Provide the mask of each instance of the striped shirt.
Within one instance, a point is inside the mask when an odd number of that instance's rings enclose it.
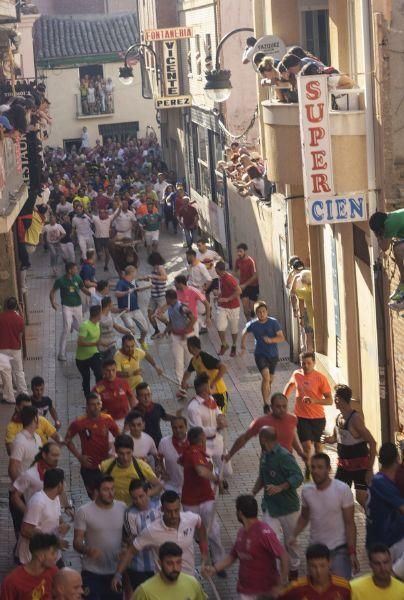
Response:
[[[158,498],[151,498],[149,508],[144,511],[139,511],[134,505],[126,509],[124,519],[124,530],[127,537],[137,537],[143,530],[148,525],[160,517],[160,502]],[[129,569],[139,572],[155,572],[155,562],[153,556],[152,548],[147,548],[137,553],[130,565]]]
[[[151,276],[151,298],[160,298],[165,296],[166,286],[166,282],[156,278],[156,277],[161,275],[159,268],[160,267],[156,267],[156,268],[152,270]]]

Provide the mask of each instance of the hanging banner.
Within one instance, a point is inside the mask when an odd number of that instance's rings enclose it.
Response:
[[[180,94],[179,85],[178,60],[177,42],[175,41],[163,41],[163,62],[165,95],[169,97],[173,96],[177,96]]]
[[[308,200],[322,197],[326,199],[334,195],[333,171],[330,126],[329,119],[327,75],[318,75],[314,76],[297,76],[297,83],[299,99],[300,128],[303,169],[304,190],[306,201]]]
[[[331,197],[311,199],[306,200],[306,220],[308,225],[340,224],[343,223],[367,220],[367,212],[366,197],[364,193],[350,193]]]

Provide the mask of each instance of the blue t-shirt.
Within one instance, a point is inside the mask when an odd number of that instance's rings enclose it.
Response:
[[[269,358],[278,358],[278,347],[276,343],[267,344],[263,340],[264,337],[275,337],[277,332],[281,330],[281,327],[279,323],[275,318],[269,317],[266,321],[262,323],[258,319],[254,319],[247,324],[246,330],[255,336],[255,347],[254,351],[255,355],[265,356]]]
[[[95,266],[86,262],[84,262],[81,267],[80,273],[79,274],[82,280],[84,281],[88,280],[89,281],[95,281],[95,276],[96,270]]]
[[[377,542],[386,544],[388,546],[393,545],[404,537],[404,516],[399,511],[400,506],[404,506],[404,498],[400,495],[399,490],[395,483],[383,474],[379,472],[373,478],[368,491],[369,495],[366,508],[367,517],[366,528],[366,543],[367,547]]]
[[[130,295],[130,301],[128,300],[128,296],[124,296],[117,299],[118,301],[118,308],[122,310],[129,308],[130,311],[134,311],[139,309],[137,292],[133,291]],[[135,291],[136,285],[121,278],[117,283],[116,287],[116,291],[121,292],[127,291],[131,289]]]

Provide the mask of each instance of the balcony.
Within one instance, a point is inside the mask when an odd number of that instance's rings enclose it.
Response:
[[[96,98],[95,102],[91,104],[88,103],[87,99],[82,99],[80,94],[75,94],[76,112],[76,119],[96,119],[105,118],[113,116],[115,111],[114,104],[114,92],[106,93],[104,97]]]
[[[15,0],[0,0],[0,23],[9,23],[17,19],[16,8],[16,4]]]
[[[333,159],[334,181],[335,189],[340,193],[367,188],[366,155],[366,133],[365,114],[362,88],[332,91],[329,95],[329,109]],[[271,181],[300,186],[304,185],[302,175],[303,170],[301,150],[299,119],[299,105],[295,103],[281,103],[272,98],[262,102],[262,113],[264,124],[265,138],[269,177]]]
[[[5,233],[10,230],[14,222],[26,200],[28,191],[23,179],[23,174],[17,156],[17,144],[20,142],[15,142],[9,138],[0,139],[0,233]]]

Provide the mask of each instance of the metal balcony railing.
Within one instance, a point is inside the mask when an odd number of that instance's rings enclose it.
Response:
[[[88,97],[83,98],[80,94],[75,94],[76,110],[76,118],[82,119],[84,118],[103,117],[107,117],[115,113],[114,104],[114,92],[105,92],[104,94],[95,98],[95,102],[88,102]]]

